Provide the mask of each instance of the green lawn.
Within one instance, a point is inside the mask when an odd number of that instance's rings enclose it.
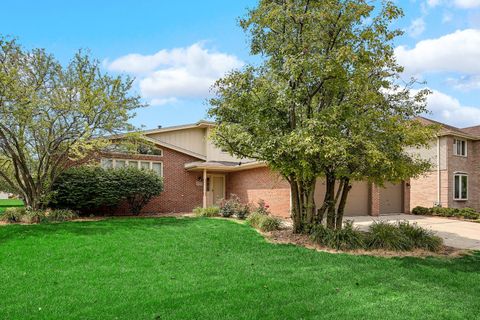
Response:
[[[200,218],[168,218],[150,219],[113,219],[96,222],[77,222],[36,225],[11,225],[0,228],[0,318],[7,319],[272,319],[480,319],[480,253],[455,260],[435,258],[399,258],[395,259],[322,253],[291,245],[276,245],[268,243],[257,233],[248,226],[225,220]]]
[[[6,208],[11,207],[21,207],[23,206],[23,202],[22,200],[14,199],[0,199],[0,213],[2,213]]]

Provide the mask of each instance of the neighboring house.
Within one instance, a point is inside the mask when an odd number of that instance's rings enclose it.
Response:
[[[441,128],[436,140],[432,141],[430,147],[416,151],[422,158],[430,160],[433,166],[431,171],[419,178],[410,181],[410,199],[411,207],[418,206],[432,207],[436,205],[455,208],[469,207],[480,210],[480,132],[480,125],[466,128],[458,128],[424,118],[419,119],[427,124],[438,124]]]
[[[235,158],[215,147],[208,138],[210,131],[216,124],[202,120],[198,123],[150,130],[142,132],[146,139],[158,147],[156,154],[145,154],[105,153],[101,155],[101,163],[104,168],[130,166],[153,169],[164,177],[164,192],[145,207],[143,213],[191,212],[194,207],[213,205],[235,193],[244,203],[255,203],[262,198],[268,203],[273,214],[283,217],[290,217],[290,191],[289,184],[277,174],[273,172],[263,163],[254,160]],[[455,207],[471,206],[479,210],[478,195],[478,166],[475,166],[475,159],[480,159],[480,143],[475,142],[480,139],[480,126],[463,129],[442,125],[443,129],[438,138],[429,148],[412,151],[429,160],[434,164],[434,169],[417,179],[393,185],[389,183],[381,188],[366,182],[354,182],[346,205],[346,215],[373,215],[409,212],[412,207],[419,205],[430,207],[438,203],[444,206]],[[315,195],[316,203],[322,203],[325,187],[322,179],[318,179]],[[433,121],[422,118],[426,123]],[[436,166],[438,158],[441,166]]]
[[[0,199],[7,199],[9,198],[9,194],[4,192],[0,192]]]

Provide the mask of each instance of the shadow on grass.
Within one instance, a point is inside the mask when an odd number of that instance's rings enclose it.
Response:
[[[0,244],[4,243],[11,240],[20,239],[24,239],[28,237],[42,237],[55,234],[72,234],[78,236],[87,236],[104,235],[125,230],[140,230],[147,231],[152,229],[156,229],[164,227],[185,227],[194,223],[196,219],[190,218],[182,218],[167,217],[163,218],[108,218],[104,220],[96,221],[80,221],[56,223],[46,223],[31,225],[12,224],[7,226],[0,227]]]

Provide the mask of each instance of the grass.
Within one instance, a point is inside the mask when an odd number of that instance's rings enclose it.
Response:
[[[249,226],[225,220],[201,218],[163,218],[157,219],[145,218],[141,219],[112,219],[95,222],[74,222],[38,225],[11,225],[0,227],[0,313],[4,319],[462,319],[478,319],[480,307],[480,253],[456,259],[430,258],[384,258],[323,253],[291,245],[277,245],[268,243]]]
[[[13,207],[23,207],[24,205],[22,200],[14,199],[0,199],[0,213],[4,212],[6,208]]]

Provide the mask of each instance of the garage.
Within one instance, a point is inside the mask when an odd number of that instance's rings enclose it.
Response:
[[[367,182],[352,182],[352,188],[349,193],[345,210],[345,216],[360,216],[369,214],[369,186]],[[326,188],[324,179],[317,179],[315,194],[315,203],[320,206],[323,202]]]
[[[379,188],[379,196],[380,210],[380,214],[396,214],[404,212],[403,203],[403,184],[401,183],[398,184],[386,183],[383,188]]]

